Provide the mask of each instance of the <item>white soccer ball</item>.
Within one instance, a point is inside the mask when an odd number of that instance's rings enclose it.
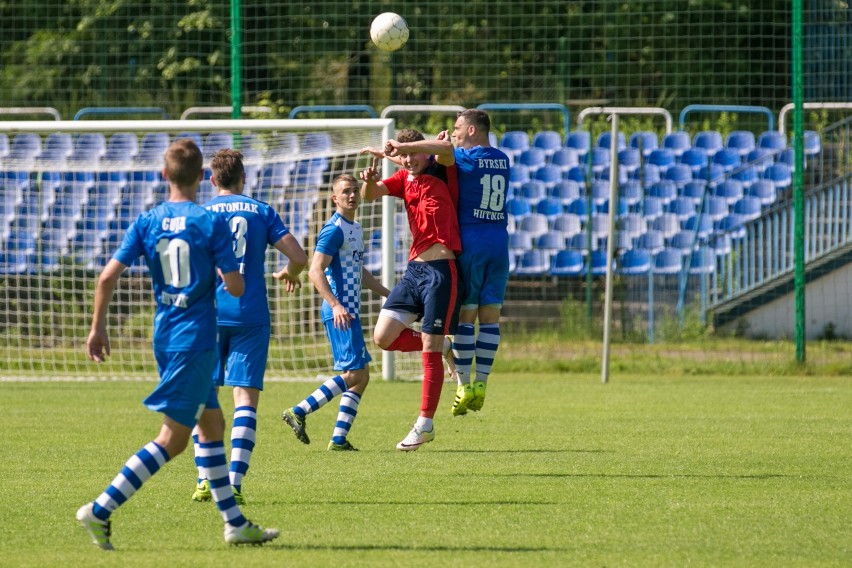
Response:
[[[394,51],[402,47],[407,41],[409,37],[409,30],[406,21],[398,14],[391,12],[385,12],[375,17],[371,25],[370,31],[370,35],[373,42],[380,50],[387,51]]]

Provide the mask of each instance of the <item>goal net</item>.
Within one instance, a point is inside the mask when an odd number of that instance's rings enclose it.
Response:
[[[141,212],[168,198],[168,186],[161,176],[163,155],[170,142],[180,137],[192,137],[205,154],[205,176],[196,199],[202,204],[214,196],[208,163],[218,149],[237,148],[244,154],[247,173],[245,194],[273,205],[290,231],[297,237],[311,258],[318,230],[334,211],[330,199],[330,180],[342,173],[357,175],[369,162],[358,150],[369,145],[377,146],[394,132],[391,119],[296,120],[91,121],[0,122],[0,170],[0,375],[19,378],[157,377],[151,346],[154,301],[145,264],[141,259],[123,274],[110,306],[109,327],[112,357],[99,366],[86,359],[84,348],[91,321],[94,288],[98,274],[114,252],[128,226]],[[304,274],[302,288],[292,295],[267,276],[272,327],[267,377],[312,379],[332,374],[332,357],[319,314],[321,299]],[[401,206],[390,201],[388,214],[396,229],[382,219],[384,201],[363,204],[358,217],[364,228],[368,268],[389,284],[404,267],[405,253],[410,240]],[[382,300],[365,290],[362,307],[362,320],[375,374],[383,362],[382,352],[369,340]],[[399,356],[389,376],[419,377],[420,357]],[[270,247],[267,258],[266,274],[284,267],[285,257]],[[382,263],[381,241],[387,237],[398,262]]]

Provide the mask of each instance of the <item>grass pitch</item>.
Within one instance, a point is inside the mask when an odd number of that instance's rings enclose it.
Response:
[[[270,383],[260,400],[258,443],[244,487],[246,516],[262,525],[280,527],[283,536],[264,547],[233,548],[223,542],[221,520],[213,505],[190,502],[196,475],[190,450],[174,459],[113,515],[113,554],[96,549],[74,519],[76,508],[100,494],[128,457],[156,434],[160,418],[140,405],[153,382],[2,383],[2,477],[0,504],[6,529],[0,547],[3,566],[407,566],[848,566],[852,559],[852,469],[852,382],[843,377],[617,376],[605,386],[596,374],[496,372],[483,411],[454,419],[449,414],[454,387],[446,384],[436,422],[437,440],[410,454],[393,449],[410,428],[419,404],[420,384],[373,381],[364,397],[350,439],[360,453],[334,453],[325,451],[336,413],[334,402],[307,419],[312,445],[302,446],[280,419],[281,410],[308,395],[314,383]],[[228,388],[219,395],[227,414],[232,407]]]

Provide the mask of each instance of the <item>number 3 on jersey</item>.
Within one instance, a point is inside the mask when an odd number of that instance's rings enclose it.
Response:
[[[501,175],[496,175],[486,174],[481,177],[482,197],[480,205],[480,209],[485,209],[497,212],[503,210],[505,201],[506,185],[506,178]]]
[[[245,236],[248,229],[248,222],[244,217],[236,216],[230,219],[230,226],[234,239],[233,247],[235,256],[239,262],[239,270],[240,274],[244,274],[244,258],[247,244]]]

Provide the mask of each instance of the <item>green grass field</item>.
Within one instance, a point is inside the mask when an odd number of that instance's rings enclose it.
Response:
[[[12,566],[304,566],[849,566],[852,561],[852,468],[852,383],[846,377],[686,376],[616,376],[605,386],[596,374],[503,372],[494,374],[484,411],[461,419],[449,416],[453,387],[445,385],[434,443],[407,455],[393,449],[409,429],[418,409],[420,384],[374,381],[363,401],[350,439],[362,451],[343,455],[324,451],[337,409],[326,407],[308,419],[313,445],[302,446],[280,420],[280,411],[310,393],[313,383],[270,383],[260,402],[258,445],[244,487],[249,519],[282,529],[282,537],[265,547],[232,548],[224,544],[220,518],[213,505],[190,502],[196,474],[189,451],[175,459],[113,516],[114,554],[96,549],[74,519],[76,508],[100,494],[132,452],[154,437],[160,418],[140,405],[152,382],[2,383],[2,478],[0,502],[6,529],[0,544],[0,565]],[[221,397],[227,413],[232,407],[227,391]]]

